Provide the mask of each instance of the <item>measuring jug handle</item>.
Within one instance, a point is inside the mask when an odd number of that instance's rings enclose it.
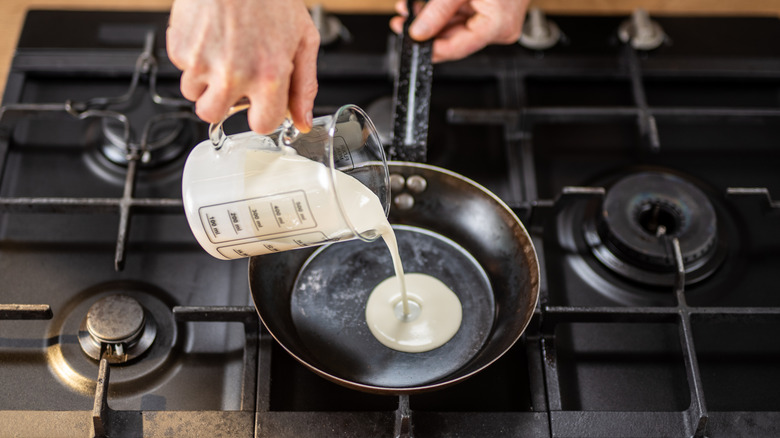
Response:
[[[243,98],[230,107],[227,113],[220,122],[210,124],[208,132],[209,138],[215,150],[219,150],[223,146],[226,136],[223,129],[223,124],[228,118],[237,113],[249,109],[250,103],[247,98]],[[289,146],[301,132],[294,126],[289,110],[281,127],[277,141],[277,145],[280,149],[285,145]]]
[[[226,137],[223,128],[223,123],[231,116],[241,111],[248,109],[250,105],[248,98],[243,98],[237,102],[237,103],[230,107],[226,115],[216,124],[212,123],[209,125],[208,134],[212,144],[215,150],[219,150],[222,146]]]

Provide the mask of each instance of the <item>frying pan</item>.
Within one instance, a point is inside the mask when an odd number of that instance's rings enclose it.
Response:
[[[407,394],[443,388],[468,378],[500,358],[520,337],[530,321],[538,299],[539,279],[538,261],[531,239],[521,222],[501,200],[480,185],[454,172],[424,164],[408,162],[389,162],[390,175],[401,175],[407,184],[393,195],[398,201],[390,208],[389,219],[396,231],[405,272],[422,272],[439,278],[459,297],[463,308],[463,320],[456,335],[443,346],[424,353],[405,353],[387,348],[374,339],[365,322],[365,305],[372,288],[393,274],[389,252],[381,239],[374,242],[351,241],[254,257],[249,261],[249,283],[255,306],[264,325],[281,346],[307,368],[327,379],[350,388],[381,394]]]

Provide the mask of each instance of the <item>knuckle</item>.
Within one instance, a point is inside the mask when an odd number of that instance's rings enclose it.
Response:
[[[304,94],[308,97],[312,98],[312,99],[317,95],[319,90],[319,86],[318,82],[315,77],[314,79],[308,82],[304,88]]]
[[[265,83],[277,83],[282,81],[285,77],[289,77],[293,69],[292,61],[286,61],[284,62],[265,62],[260,65],[253,76],[258,80]]]
[[[207,122],[213,123],[218,121],[218,116],[215,116],[213,110],[202,102],[202,100],[198,100],[196,103],[195,114],[201,119]]]
[[[266,111],[249,111],[248,120],[250,127],[253,131],[265,134],[272,132],[282,123],[282,116],[278,116],[271,114]]]
[[[321,41],[321,37],[319,32],[316,28],[313,24],[308,27],[307,31],[304,35],[303,40],[304,47],[313,48],[318,48]]]

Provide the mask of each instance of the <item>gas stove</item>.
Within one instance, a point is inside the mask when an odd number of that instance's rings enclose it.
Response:
[[[181,170],[188,151],[208,133],[178,92],[179,73],[166,59],[164,39],[166,13],[33,11],[28,14],[9,75],[0,118],[0,344],[0,422],[3,436],[364,436],[692,437],[777,436],[780,432],[780,340],[780,296],[773,288],[780,260],[780,171],[780,23],[776,18],[743,17],[555,16],[531,13],[522,45],[492,46],[464,60],[435,66],[426,162],[466,175],[498,195],[522,220],[532,235],[541,267],[540,303],[522,339],[497,362],[464,382],[430,393],[396,396],[368,394],[329,383],[296,362],[265,331],[251,302],[245,262],[213,260],[194,241],[181,208]],[[347,102],[366,108],[389,145],[398,42],[388,31],[388,15],[327,15],[315,14],[326,35],[318,60],[319,89],[314,116],[328,114]],[[225,129],[235,132],[249,128],[236,116]]]

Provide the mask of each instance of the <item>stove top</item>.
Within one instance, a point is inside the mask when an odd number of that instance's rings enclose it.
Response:
[[[183,162],[190,148],[206,137],[206,125],[196,119],[178,91],[179,73],[166,58],[163,39],[167,16],[162,13],[67,11],[32,11],[28,14],[8,79],[0,119],[0,338],[0,419],[12,436],[321,436],[323,429],[340,436],[719,437],[778,435],[780,420],[780,340],[780,296],[773,288],[780,259],[780,172],[780,46],[780,23],[776,18],[551,16],[561,35],[552,47],[492,46],[462,61],[435,66],[426,162],[463,174],[493,191],[517,213],[532,235],[542,269],[540,303],[522,339],[496,363],[466,381],[435,392],[396,397],[367,394],[330,383],[297,363],[261,327],[249,293],[246,261],[223,262],[209,257],[196,243],[183,216],[180,181]],[[388,16],[338,15],[341,25],[320,51],[315,116],[329,114],[345,103],[366,108],[389,145],[397,42],[387,29]],[[622,41],[620,35],[649,23],[660,36],[654,49]],[[234,116],[225,130],[247,130],[246,121]],[[545,16],[535,12],[535,25],[545,26]]]

